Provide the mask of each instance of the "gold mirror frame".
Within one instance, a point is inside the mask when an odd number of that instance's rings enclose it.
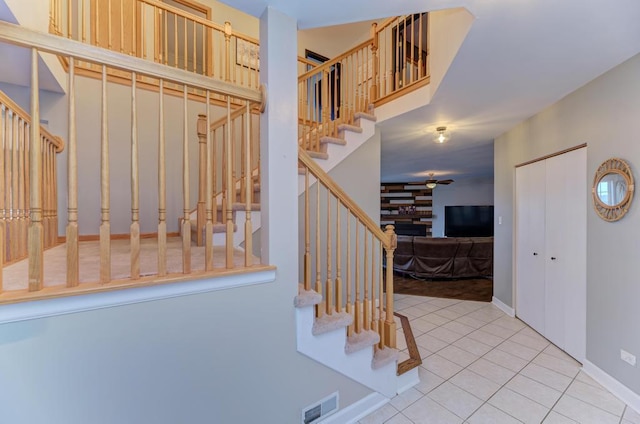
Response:
[[[603,162],[597,170],[594,177],[592,189],[592,193],[594,204],[594,208],[597,214],[605,221],[612,222],[619,220],[626,214],[632,202],[634,190],[634,182],[632,173],[630,168],[626,161],[618,158],[612,158]],[[627,189],[623,199],[618,203],[614,205],[609,205],[603,202],[598,195],[597,187],[599,183],[605,176],[610,174],[616,174],[623,177],[626,183]]]

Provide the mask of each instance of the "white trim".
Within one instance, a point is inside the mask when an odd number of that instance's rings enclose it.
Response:
[[[511,317],[515,317],[515,313],[514,309],[510,307],[497,298],[497,297],[493,296],[492,299],[492,304],[509,316]]]
[[[256,272],[219,277],[163,284],[81,295],[4,305],[0,306],[0,324],[41,318],[118,306],[171,298],[214,291],[275,281],[275,270],[265,270]]]
[[[388,403],[389,399],[377,392],[373,392],[367,396],[343,409],[336,412],[329,416],[325,419],[318,422],[320,424],[355,424],[359,419],[363,418]]]
[[[584,361],[582,370],[609,391],[624,402],[630,407],[636,411],[640,411],[640,395],[634,392],[616,379],[586,359]]]

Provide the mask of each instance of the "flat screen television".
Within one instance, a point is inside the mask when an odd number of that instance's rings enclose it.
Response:
[[[445,236],[450,237],[489,237],[493,236],[494,228],[494,206],[445,206]]]

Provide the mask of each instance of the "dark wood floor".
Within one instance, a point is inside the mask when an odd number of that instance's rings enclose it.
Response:
[[[394,273],[394,293],[446,298],[491,302],[493,291],[493,280],[489,278],[449,279],[428,280],[416,279],[406,275]]]

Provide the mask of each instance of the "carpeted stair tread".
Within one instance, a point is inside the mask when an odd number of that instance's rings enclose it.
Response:
[[[344,139],[335,137],[327,136],[323,136],[320,140],[320,144],[333,144],[345,146],[347,143]]]
[[[399,354],[398,350],[393,348],[386,347],[382,349],[377,349],[374,354],[371,365],[372,369],[377,369],[381,368],[390,363],[397,361]]]
[[[324,159],[324,160],[328,159],[328,155],[327,153],[317,152],[307,150],[308,155],[313,158],[316,159]]]
[[[322,302],[322,296],[313,290],[308,290],[308,291],[304,289],[304,285],[299,284],[299,293],[294,299],[294,306],[298,308],[316,305]]]
[[[376,123],[377,119],[375,115],[363,112],[358,112],[354,114],[354,118],[357,120],[358,119],[365,119]]]
[[[245,211],[246,209],[246,204],[244,203],[234,203],[232,206],[232,210],[235,211]],[[251,210],[254,211],[259,211],[260,209],[260,203],[252,203],[251,206]],[[216,208],[218,212],[222,210],[222,204],[218,204]]]
[[[335,312],[330,315],[325,314],[320,317],[316,317],[313,325],[312,334],[317,335],[323,334],[341,328],[345,328],[353,323],[353,316],[345,312],[339,313]]]
[[[345,347],[345,351],[347,354],[355,352],[372,346],[380,342],[380,337],[378,333],[374,331],[370,330],[363,330],[359,333],[355,333],[351,336],[347,338],[347,341]]]
[[[362,133],[363,129],[359,126],[347,124],[341,124],[339,125],[338,126],[338,131],[350,131],[358,133]]]

